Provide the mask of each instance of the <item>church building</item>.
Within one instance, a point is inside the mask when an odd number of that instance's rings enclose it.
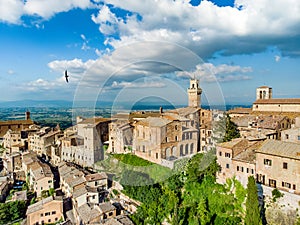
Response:
[[[270,112],[289,113],[300,113],[300,98],[282,98],[284,99],[278,98],[272,98],[272,88],[267,86],[262,86],[256,89],[256,100],[253,104],[253,112]]]

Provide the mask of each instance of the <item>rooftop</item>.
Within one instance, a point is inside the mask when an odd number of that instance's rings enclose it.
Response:
[[[298,160],[300,160],[300,144],[290,142],[286,142],[275,140],[269,139],[265,141],[264,142],[261,147],[256,150],[256,152],[264,154],[272,155],[286,158],[290,158]]]
[[[260,99],[256,100],[253,104],[300,104],[300,98],[290,98],[286,99]]]
[[[99,204],[99,208],[102,213],[106,213],[112,211],[116,209],[115,206],[113,206],[110,202],[107,202]]]
[[[57,197],[51,196],[46,198],[45,198],[40,201],[39,201],[36,203],[28,206],[27,212],[26,213],[27,215],[43,209],[45,206],[46,208],[46,204],[53,201],[59,201],[59,204],[62,204],[62,197],[56,196]]]
[[[79,215],[79,216],[83,221],[84,223],[88,223],[94,219],[98,217],[100,217],[100,213],[99,210],[96,209],[91,207],[88,203],[87,203],[83,205],[78,208],[77,211]]]
[[[152,117],[147,117],[147,118],[142,120],[138,122],[137,121],[137,125],[139,125],[151,127],[161,127],[165,126],[173,121],[164,118]]]
[[[90,174],[89,174],[85,176],[86,180],[87,181],[89,182],[90,181],[106,179],[108,178],[107,174],[103,172],[100,173]]]

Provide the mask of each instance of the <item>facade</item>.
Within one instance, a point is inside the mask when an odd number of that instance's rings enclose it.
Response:
[[[104,142],[108,141],[109,125],[111,121],[110,119],[98,118],[91,118],[89,119],[85,119],[77,124],[77,130],[75,135],[69,137],[65,137],[62,141],[62,145],[61,156],[62,160],[71,162],[75,163],[84,167],[93,167],[94,163],[104,158],[104,152],[103,145],[104,147]]]
[[[116,120],[109,124],[109,133],[110,131],[109,139],[109,143],[108,152],[115,153],[127,153],[132,151],[133,137],[133,127],[128,120]]]
[[[29,206],[26,213],[27,217],[27,225],[47,224],[48,223],[57,223],[60,219],[64,220],[63,211],[63,202],[62,198],[50,196],[50,197],[43,199],[40,201],[34,204]]]
[[[28,135],[28,150],[36,152],[38,155],[43,156],[41,155],[47,156],[51,156],[51,146],[55,144],[56,140],[61,136],[62,136],[62,132],[61,132],[59,127],[54,129],[52,129],[49,127],[43,127],[37,132],[32,133]]]
[[[234,177],[236,173],[235,166],[234,164],[233,166],[233,158],[234,158],[246,149],[247,149],[249,144],[248,140],[240,138],[236,139],[233,139],[233,140],[229,142],[225,142],[217,145],[216,149],[217,161],[221,168],[219,172],[217,174],[217,182],[220,183],[224,184],[228,178],[230,178]]]
[[[300,194],[300,144],[279,141],[273,140],[266,140],[262,145],[256,152],[256,157],[257,161],[256,163],[257,179],[261,184],[282,190],[287,191],[298,194]]]
[[[4,121],[0,121],[0,138],[1,138],[5,135],[8,130],[17,131],[19,131],[24,130],[28,128],[35,123],[30,119],[30,114],[31,113],[27,112],[25,114],[25,120],[16,120]]]
[[[298,118],[295,118],[295,124],[293,124],[292,128],[287,130],[282,131],[281,134],[281,140],[284,141],[298,143],[300,143],[300,117],[296,117]]]
[[[262,86],[262,87],[257,88],[256,95],[256,100],[253,104],[253,109],[252,107],[253,112],[270,112],[289,113],[287,112],[296,113],[300,113],[300,99],[273,99],[272,96],[272,88],[266,86]]]
[[[19,171],[23,168],[22,167],[21,153],[17,152],[12,153],[4,156],[6,157],[3,158],[3,166],[7,172],[14,172]]]
[[[167,112],[169,113],[163,113],[161,117],[150,117],[141,120],[134,124],[133,143],[133,150],[136,155],[147,160],[172,168],[174,165],[174,161],[181,158],[195,154],[198,150],[199,130],[199,110],[194,108],[189,107]]]
[[[50,168],[47,164],[39,162],[35,162],[30,165],[29,174],[29,182],[31,189],[33,189],[36,193],[38,197],[41,196],[43,191],[47,191],[54,187],[54,178],[53,173],[52,173]]]

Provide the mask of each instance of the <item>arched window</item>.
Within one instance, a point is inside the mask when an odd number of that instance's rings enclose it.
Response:
[[[193,154],[194,149],[194,145],[195,144],[191,143],[190,148],[190,154]]]
[[[180,145],[180,156],[183,156],[183,145]]]
[[[182,140],[185,140],[185,134],[182,134]]]
[[[189,145],[187,143],[185,146],[185,155],[189,155],[188,154]]]
[[[171,153],[172,151],[172,156],[178,157],[177,154],[177,148],[175,145],[173,148],[172,146],[172,150]]]

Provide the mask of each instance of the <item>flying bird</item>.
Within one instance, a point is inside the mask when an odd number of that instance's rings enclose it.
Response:
[[[68,79],[69,76],[68,75],[67,70],[65,70],[65,77],[67,84],[69,82]]]

